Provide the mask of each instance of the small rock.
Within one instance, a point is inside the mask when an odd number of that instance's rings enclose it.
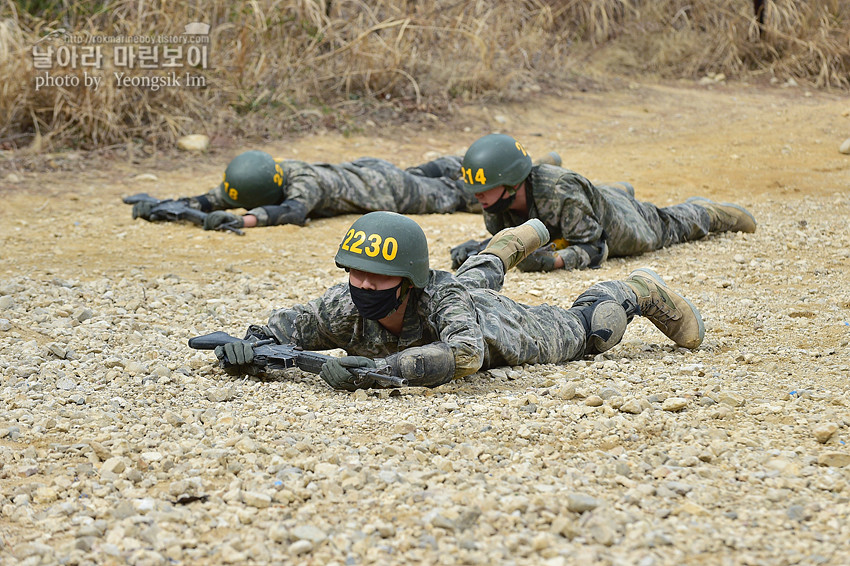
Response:
[[[592,407],[597,407],[603,405],[603,400],[600,396],[596,395],[589,395],[585,400],[585,405]]]
[[[580,513],[593,510],[599,506],[600,502],[592,496],[581,493],[571,493],[567,495],[566,507],[570,511]]]
[[[12,326],[9,320],[8,319],[0,318],[0,331],[5,332],[11,330]]]
[[[231,400],[234,396],[233,388],[228,387],[223,388],[211,388],[206,392],[206,396],[209,401],[216,402],[222,402]]]
[[[624,413],[635,414],[640,414],[643,410],[643,408],[639,402],[635,399],[628,399],[619,407],[619,411]]]
[[[290,545],[288,548],[290,554],[295,555],[300,555],[312,551],[313,545],[310,541],[306,540],[298,540]]]
[[[742,395],[729,391],[721,391],[716,398],[718,402],[729,406],[736,407],[741,407],[746,403]]]
[[[679,397],[668,397],[662,404],[662,410],[672,412],[676,412],[680,411],[686,407],[688,403],[687,399]]]
[[[850,154],[850,138],[847,138],[841,145],[839,149],[839,152],[843,154]]]
[[[500,379],[507,379],[507,374],[504,370],[500,369],[491,369],[490,368],[489,373],[493,378]]]
[[[10,173],[5,176],[5,181],[9,183],[18,183],[22,181],[22,178],[18,175],[14,173]]]
[[[231,545],[227,544],[222,547],[220,554],[221,562],[229,564],[234,564],[243,563],[249,558],[246,554],[235,549]]]
[[[267,494],[259,492],[249,491],[242,491],[242,501],[247,505],[260,509],[266,508],[271,505],[271,497]]]
[[[565,400],[569,400],[573,399],[576,395],[576,388],[575,384],[571,383],[564,383],[552,392],[552,395],[560,399]]]
[[[819,465],[831,467],[844,467],[850,465],[850,454],[838,452],[826,452],[819,455],[817,460]]]
[[[318,543],[326,539],[327,535],[320,529],[312,525],[300,525],[291,530],[292,537],[296,539],[309,541],[313,543]]]
[[[824,423],[819,423],[812,427],[812,432],[818,442],[822,443],[826,443],[830,438],[839,428],[836,423],[828,422]]]
[[[113,457],[106,460],[101,467],[101,474],[106,473],[120,474],[125,470],[126,466],[123,458],[117,457]]]
[[[47,345],[48,351],[52,354],[61,359],[65,359],[68,353],[68,349],[64,346],[56,343],[51,343]]]
[[[196,152],[201,152],[206,150],[209,146],[210,141],[208,136],[201,134],[194,134],[190,135],[184,136],[177,140],[177,147],[185,151]]]
[[[150,181],[148,182],[158,181],[158,177],[156,175],[149,173],[143,173],[133,177],[132,180],[137,182],[144,181]]]
[[[13,297],[9,295],[5,295],[1,297],[0,298],[0,309],[4,309],[3,310],[7,309],[11,307],[13,303]]]
[[[89,308],[81,307],[72,314],[73,318],[80,322],[83,322],[93,317],[93,311]]]
[[[703,507],[698,504],[691,501],[687,501],[680,506],[679,506],[676,512],[676,515],[685,514],[696,516],[707,516],[711,514],[707,509]]]

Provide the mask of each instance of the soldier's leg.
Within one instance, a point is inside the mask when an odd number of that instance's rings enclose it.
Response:
[[[602,186],[605,200],[604,222],[610,257],[635,255],[659,249],[674,244],[701,238],[708,234],[710,219],[704,208],[694,204],[686,203],[668,207],[660,208],[651,203],[638,201],[631,196],[629,192],[610,186]]]
[[[679,345],[691,349],[698,347],[704,338],[704,325],[698,310],[690,301],[673,290],[651,269],[642,268],[635,270],[625,281],[612,281],[595,284],[577,298],[572,308],[585,309],[604,300],[614,301],[623,307],[627,322],[635,316],[643,316],[647,318],[666,335]]]
[[[461,179],[461,158],[453,156],[444,156],[417,166],[407,168],[406,171],[414,175],[431,178],[436,178],[445,177],[451,179]]]
[[[751,233],[755,232],[756,228],[756,221],[753,215],[744,208],[739,205],[731,203],[717,203],[709,199],[702,197],[691,197],[685,201],[689,204],[695,204],[704,209],[705,209],[710,219],[710,225],[709,230],[712,232],[737,231]]]
[[[407,214],[447,213],[458,211],[466,206],[464,192],[457,186],[459,182],[446,178],[431,178],[413,174],[400,168],[385,160],[376,158],[359,158],[351,163],[370,190],[383,200],[388,200],[393,204],[382,209]]]

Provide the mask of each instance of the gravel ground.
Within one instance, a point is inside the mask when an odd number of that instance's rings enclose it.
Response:
[[[644,319],[632,322],[623,343],[600,357],[570,363],[493,369],[434,389],[344,393],[330,391],[318,377],[292,369],[265,381],[231,378],[213,365],[214,355],[187,348],[188,337],[220,329],[240,335],[248,323],[264,321],[273,308],[307,300],[343,277],[330,258],[351,217],[252,232],[243,238],[182,225],[157,226],[129,220],[129,208],[114,201],[132,185],[88,178],[79,191],[57,196],[26,220],[4,222],[0,306],[0,564],[545,564],[668,565],[691,564],[850,564],[850,363],[850,290],[847,186],[811,194],[755,195],[740,199],[760,221],[756,234],[723,234],[636,258],[610,260],[601,270],[546,274],[509,274],[504,292],[524,302],[566,305],[594,281],[623,278],[635,267],[651,266],[700,308],[707,327],[705,343],[695,352],[677,348]],[[449,244],[484,235],[479,216],[418,216],[431,241],[433,266],[447,269]],[[105,194],[111,201],[92,211],[86,194]],[[39,203],[37,177],[23,187]]]

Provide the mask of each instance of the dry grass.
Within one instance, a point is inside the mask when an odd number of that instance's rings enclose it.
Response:
[[[565,88],[588,66],[603,60],[615,73],[652,73],[662,77],[698,77],[711,71],[731,77],[765,76],[794,79],[822,88],[850,90],[850,7],[845,0],[765,0],[763,25],[755,20],[751,1],[734,0],[529,0],[509,2],[482,0],[253,0],[247,2],[119,0],[96,2],[6,0],[0,7],[0,150],[33,144],[90,148],[136,140],[144,144],[170,142],[183,133],[198,132],[279,137],[281,131],[318,126],[347,127],[366,109],[390,106],[397,112],[450,110],[453,101],[521,98],[543,86]],[[33,68],[32,45],[52,30],[63,28],[77,35],[179,35],[192,20],[211,23],[210,70],[190,70],[205,77],[207,88],[118,88],[112,78],[111,46],[104,46],[103,84],[97,90],[81,87],[35,89],[35,78],[45,71]],[[128,74],[155,76],[165,71],[135,70]],[[54,69],[55,74],[82,74],[83,70]]]

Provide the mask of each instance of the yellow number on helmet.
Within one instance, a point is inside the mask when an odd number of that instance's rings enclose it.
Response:
[[[479,182],[481,184],[486,184],[487,181],[484,172],[483,168],[479,168],[475,176],[475,181]]]
[[[527,152],[520,142],[519,141],[515,141],[515,144],[518,150],[525,156],[527,156]]]
[[[382,239],[380,235],[376,234],[370,234],[367,239],[371,242],[371,246],[367,247],[365,250],[366,255],[372,257],[376,257],[380,253],[381,247],[380,248]]]
[[[361,254],[363,251],[361,248],[362,244],[365,242],[366,238],[365,232],[361,231],[357,231],[354,235],[355,240],[351,243],[349,251],[353,253]]]
[[[384,242],[382,253],[383,256],[386,260],[391,261],[396,257],[398,249],[398,244],[395,238],[389,236]]]
[[[347,233],[342,244],[340,245],[341,249],[348,251],[349,249],[349,243],[352,238],[354,234],[354,230],[350,229]]]

